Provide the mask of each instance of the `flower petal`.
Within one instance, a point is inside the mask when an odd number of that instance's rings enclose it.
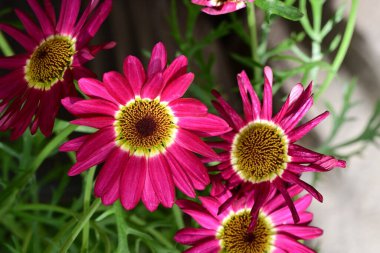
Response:
[[[175,192],[173,180],[169,171],[168,165],[165,159],[164,159],[161,154],[156,156],[149,158],[148,166],[149,174],[153,188],[158,198],[162,204],[166,207],[170,207],[174,204]]]
[[[207,114],[208,108],[200,101],[196,99],[192,98],[180,98],[173,100],[168,104],[169,106],[173,111],[175,116],[177,117],[181,117],[192,116],[199,117],[206,116]]]
[[[261,114],[261,118],[266,120],[270,120],[272,117],[272,91],[273,77],[273,73],[270,67],[266,66],[264,69],[264,87],[263,100],[263,104]]]
[[[139,59],[133,56],[128,56],[124,61],[123,70],[126,77],[133,90],[135,95],[140,95],[140,92],[142,87],[146,80],[145,73],[143,66]]]
[[[166,66],[167,60],[167,55],[166,50],[163,44],[164,43],[158,42],[154,47],[152,51],[152,52],[148,67],[148,79],[151,79],[156,73],[161,72],[163,71]]]
[[[161,101],[167,101],[169,102],[175,99],[182,97],[188,89],[194,78],[194,74],[192,73],[187,73],[183,75],[170,82],[164,89],[161,94]]]
[[[117,101],[122,105],[124,105],[129,101],[134,98],[134,93],[127,80],[124,76],[119,73],[115,71],[111,71],[106,73],[103,75],[103,82],[104,80],[105,87],[110,95]]]
[[[147,164],[145,157],[138,157],[133,155],[129,158],[128,162],[125,166],[124,170],[122,174],[120,190],[121,202],[124,208],[128,210],[132,210],[137,204],[140,200],[145,183]]]
[[[202,155],[202,156],[209,157],[218,158],[218,155],[207,145],[197,136],[183,129],[179,129],[176,136],[176,143],[177,143],[181,146],[189,150]]]

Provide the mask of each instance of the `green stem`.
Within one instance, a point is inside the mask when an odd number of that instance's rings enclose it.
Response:
[[[127,225],[124,216],[125,212],[119,201],[117,201],[113,206],[114,210],[114,214],[116,219],[117,226],[118,240],[118,245],[117,252],[120,253],[130,253],[127,241]]]
[[[84,226],[88,223],[90,219],[96,211],[101,204],[101,202],[100,198],[97,198],[92,204],[87,211],[83,213],[83,214],[71,232],[68,238],[67,238],[60,251],[60,253],[66,253],[75,240],[79,234],[83,229]]]
[[[253,62],[260,63],[258,56],[258,47],[257,30],[256,26],[257,26],[256,22],[255,11],[254,3],[253,2],[249,2],[248,4],[247,2],[247,19],[249,30],[251,42],[250,44],[251,48],[251,55]],[[253,65],[254,80],[258,81],[260,78],[260,69],[256,67]]]
[[[311,60],[312,62],[316,62],[322,60],[323,54],[322,56],[321,49],[321,39],[319,35],[320,34],[322,19],[322,10],[324,2],[323,0],[312,0],[311,2],[313,17],[313,31],[315,36],[312,39],[312,55]],[[316,80],[318,73],[319,68],[320,67],[316,66],[310,70],[310,79],[312,80]]]
[[[90,205],[91,197],[93,182],[95,171],[95,167],[94,167],[90,169],[85,177],[85,183],[83,207],[83,213],[86,213],[88,210]],[[82,246],[81,251],[82,253],[87,252],[88,252],[90,226],[89,222],[88,222],[84,225],[82,233]]]
[[[183,219],[182,213],[180,209],[177,205],[174,205],[172,208],[172,209],[174,216],[178,229],[181,229],[185,227]]]
[[[3,53],[6,56],[10,56],[14,55],[14,53],[12,49],[4,36],[2,32],[0,32],[0,49]]]
[[[49,142],[41,152],[37,156],[35,160],[31,163],[30,168],[24,172],[19,176],[15,178],[5,190],[1,192],[0,197],[0,206],[3,207],[3,203],[7,202],[8,199],[23,188],[26,185],[43,162],[67,137],[69,135],[78,127],[74,125],[70,125],[63,131]]]
[[[355,27],[357,13],[359,0],[352,0],[351,10],[349,15],[347,25],[343,37],[342,41],[336,56],[326,78],[321,86],[317,91],[314,97],[316,102],[322,94],[326,91],[334,77],[335,77],[345,57],[353,35]]]

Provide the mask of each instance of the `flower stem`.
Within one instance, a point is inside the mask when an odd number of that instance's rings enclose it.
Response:
[[[72,230],[68,238],[67,238],[60,251],[60,253],[66,253],[79,234],[83,229],[83,228],[89,221],[92,216],[96,211],[100,205],[102,201],[98,198],[97,198],[88,209],[89,210],[85,211],[79,220],[76,225]]]
[[[6,56],[10,56],[14,55],[14,53],[12,49],[7,41],[4,36],[2,32],[0,32],[0,49],[3,53]]]
[[[315,101],[319,99],[322,94],[326,91],[334,77],[335,77],[345,57],[352,38],[355,27],[358,5],[359,0],[352,0],[352,4],[346,28],[343,37],[341,44],[339,48],[336,56],[329,71],[327,76],[323,83],[314,95]]]
[[[257,26],[256,20],[254,3],[252,2],[248,2],[247,5],[247,20],[249,29],[250,37],[251,43],[250,41],[251,51],[251,56],[254,63],[260,63],[258,56],[258,47],[257,30],[256,26]],[[253,67],[254,80],[258,81],[260,78],[259,79],[260,73],[260,69],[254,66]]]
[[[86,176],[85,177],[85,183],[83,207],[83,213],[87,212],[90,206],[91,195],[92,191],[93,182],[95,171],[95,166],[88,171]],[[88,250],[90,226],[89,222],[86,222],[83,228],[82,235],[82,245],[81,252],[83,253],[88,252]]]
[[[113,206],[115,216],[117,225],[118,241],[118,245],[117,252],[120,253],[130,253],[127,241],[127,225],[124,216],[125,211],[124,210],[119,201],[117,201]]]

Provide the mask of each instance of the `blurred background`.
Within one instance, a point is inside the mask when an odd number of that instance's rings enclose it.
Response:
[[[380,253],[380,240],[378,239],[380,231],[380,148],[370,144],[364,149],[359,143],[342,152],[346,154],[355,153],[350,159],[346,169],[338,169],[321,175],[315,186],[324,196],[324,204],[313,201],[314,225],[324,229],[324,236],[312,243],[323,253]],[[355,137],[363,131],[380,96],[380,30],[379,1],[360,1],[356,27],[352,42],[339,74],[334,79],[329,89],[321,98],[305,120],[310,119],[327,109],[326,100],[338,112],[343,105],[343,92],[354,77],[357,81],[356,89],[353,93],[352,101],[357,103],[348,114],[354,119],[343,127],[333,142],[340,143]],[[168,59],[172,60],[181,48],[173,37],[168,23],[171,16],[171,0],[153,0],[131,1],[114,0],[112,13],[100,30],[94,42],[99,43],[109,40],[117,41],[117,45],[114,49],[101,52],[95,60],[90,63],[90,67],[101,77],[102,73],[111,70],[121,70],[124,57],[131,54],[148,61],[145,52],[149,52],[156,42],[161,41],[168,47]],[[231,57],[231,51],[250,56],[250,49],[235,36],[229,35],[217,39],[203,49],[202,53],[213,56],[212,73],[213,79],[206,77],[195,81],[196,85],[218,88],[237,109],[240,105],[236,92],[236,75],[245,67]],[[273,47],[290,34],[301,29],[300,23],[277,18],[269,35],[269,47]],[[351,2],[342,0],[328,0],[324,6],[324,21],[328,20],[342,4],[346,5],[344,18],[334,29],[331,36],[326,39],[326,45],[321,45],[327,47],[337,33],[342,33],[346,24],[346,19]],[[199,38],[205,37],[216,27],[220,25],[227,16],[212,17],[202,13],[198,18],[194,31],[195,36]],[[330,117],[314,131],[303,144],[308,147],[316,147],[328,138],[334,120]],[[26,10],[30,10],[25,1],[0,0],[0,10],[16,7]],[[188,16],[186,6],[178,0],[177,5],[179,23],[181,27],[186,26]],[[287,93],[291,87],[301,79],[302,75],[297,75],[287,80],[279,93],[279,97]],[[285,62],[267,62],[273,68],[283,69],[292,67]],[[298,45],[306,53],[311,50],[310,41],[306,38]],[[245,12],[241,11],[234,16],[238,19],[245,19]],[[0,19],[16,20],[13,14],[8,14]],[[318,85],[324,76],[323,71],[314,82]],[[262,13],[257,9],[258,23],[262,22]],[[197,66],[192,66],[192,71],[197,74]],[[198,89],[192,89],[195,95],[200,94]],[[312,175],[305,179],[313,181]],[[248,71],[251,78],[253,72]],[[199,90],[206,92],[208,88]]]

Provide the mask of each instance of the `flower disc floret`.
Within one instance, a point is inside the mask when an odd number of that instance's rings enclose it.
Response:
[[[235,137],[232,145],[231,156],[231,162],[236,173],[245,181],[249,181],[253,183],[257,183],[272,180],[283,173],[286,167],[286,163],[290,161],[288,154],[288,141],[286,136],[281,128],[270,122],[262,121],[255,121],[246,125]]]
[[[75,40],[67,36],[56,35],[58,36],[52,36],[38,45],[27,62],[25,69],[25,78],[30,88],[48,90],[59,80],[63,80],[64,73],[71,66],[75,52]]]
[[[236,212],[232,212],[223,220],[222,224],[219,228],[216,236],[219,241],[221,249],[221,252],[232,253],[241,253],[239,252],[255,253],[270,252],[274,241],[274,236],[275,232],[271,220],[263,213],[261,211],[254,231],[250,232],[248,230],[251,220],[250,209],[242,209]]]
[[[174,141],[178,126],[176,124],[177,120],[174,115],[167,103],[161,103],[158,99],[152,100],[147,98],[143,99],[137,97],[136,99],[131,101],[124,106],[123,105],[116,114],[115,129],[117,136],[116,140],[117,144],[134,155],[151,157],[165,151]]]

